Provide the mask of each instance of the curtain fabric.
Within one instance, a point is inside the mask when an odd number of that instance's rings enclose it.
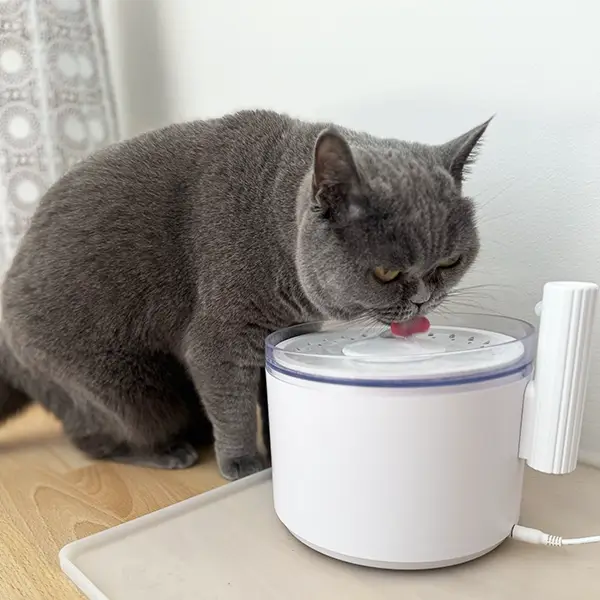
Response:
[[[118,126],[98,0],[0,0],[0,282],[3,277],[30,218],[45,190],[73,164],[92,152],[118,139]]]

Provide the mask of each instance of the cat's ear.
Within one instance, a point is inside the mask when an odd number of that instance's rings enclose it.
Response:
[[[459,186],[461,185],[466,175],[470,172],[470,168],[475,161],[482,141],[482,137],[493,117],[482,124],[462,135],[438,147],[444,165]]]
[[[328,128],[320,133],[315,144],[313,163],[313,195],[316,201],[325,208],[331,208],[348,198],[353,187],[358,185],[359,177],[355,162],[349,145],[339,132],[333,128]]]

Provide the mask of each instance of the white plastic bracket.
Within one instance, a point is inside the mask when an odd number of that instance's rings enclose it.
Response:
[[[525,395],[521,440],[519,455],[526,460],[529,466],[541,472],[552,474],[565,474],[574,470],[577,463],[590,360],[590,350],[598,287],[593,283],[570,282],[553,282],[545,284],[542,301],[536,307],[536,314],[541,315],[534,377],[527,387]]]

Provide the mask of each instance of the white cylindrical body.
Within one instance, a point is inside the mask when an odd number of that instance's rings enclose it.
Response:
[[[508,537],[519,516],[524,462],[518,457],[524,391],[530,374],[528,370],[484,382],[438,387],[366,387],[309,381],[268,369],[267,379],[273,468],[274,503],[277,515],[294,536],[318,551],[349,562],[392,569],[421,569],[439,567],[465,562],[490,551]]]
[[[590,283],[574,282],[552,282],[544,285],[538,343],[535,380],[528,392],[524,418],[521,454],[532,468],[549,474],[562,474],[571,472],[576,468],[589,370],[591,341],[598,286]]]

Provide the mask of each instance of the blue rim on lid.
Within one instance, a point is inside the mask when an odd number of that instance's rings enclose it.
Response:
[[[283,329],[272,334],[266,339],[266,367],[268,372],[308,381],[332,384],[371,387],[430,387],[477,383],[520,374],[525,377],[531,372],[535,346],[535,328],[530,324],[521,320],[491,315],[463,314],[449,316],[431,317],[432,326],[429,332],[407,340],[395,338],[381,326],[376,330],[349,324],[310,323]]]

